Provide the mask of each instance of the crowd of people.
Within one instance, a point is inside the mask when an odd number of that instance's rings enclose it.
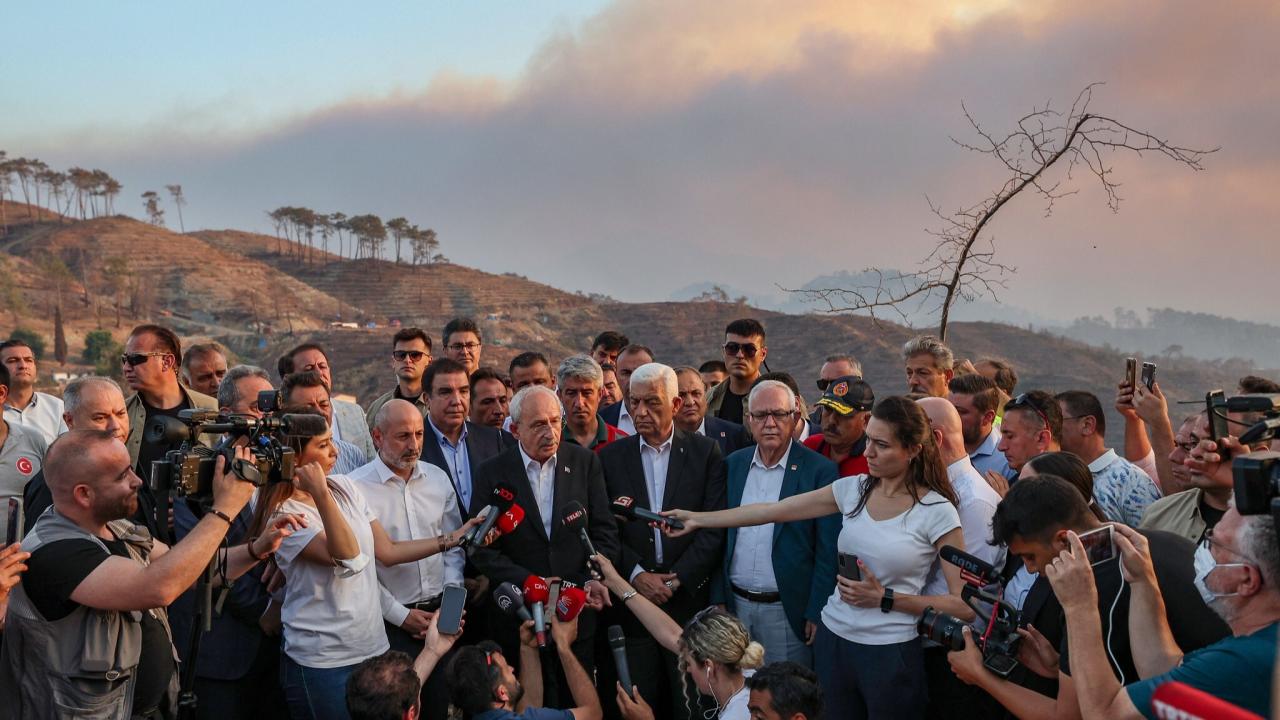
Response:
[[[698,366],[663,364],[650,348],[612,330],[557,364],[539,352],[521,352],[504,369],[486,365],[480,325],[461,317],[444,326],[437,346],[422,328],[400,328],[389,340],[387,391],[363,407],[337,396],[328,348],[307,342],[280,356],[274,370],[234,363],[216,342],[187,347],[170,328],[147,324],[132,329],[120,360],[123,380],[78,376],[56,396],[37,391],[37,357],[21,339],[0,343],[0,490],[9,502],[0,567],[0,703],[15,718],[558,719],[1128,718],[1165,716],[1173,691],[1269,715],[1280,606],[1280,546],[1273,516],[1235,505],[1232,459],[1270,446],[1270,438],[1240,443],[1265,412],[1206,409],[1176,418],[1160,386],[1119,373],[1114,399],[1072,388],[1022,389],[1012,365],[996,357],[961,361],[937,337],[916,336],[901,349],[905,383],[873,388],[856,357],[834,349],[817,370],[815,402],[807,403],[794,374],[767,371],[767,330],[749,317],[728,323],[719,356]],[[1106,403],[1124,424],[1123,448],[1108,447]],[[1239,393],[1280,393],[1275,382],[1252,376],[1240,380]]]

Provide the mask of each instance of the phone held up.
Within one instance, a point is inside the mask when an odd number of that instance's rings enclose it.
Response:
[[[1114,533],[1114,526],[1108,524],[1098,528],[1078,535],[1092,566],[1114,559],[1117,555]]]

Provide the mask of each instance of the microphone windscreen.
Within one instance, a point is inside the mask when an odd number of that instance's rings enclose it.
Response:
[[[634,499],[627,496],[620,496],[611,502],[611,510],[614,514],[629,518],[634,517]]]
[[[292,437],[317,437],[328,431],[330,425],[322,415],[307,413],[291,413],[283,415],[282,426],[285,435]]]
[[[578,616],[586,604],[586,593],[579,587],[567,587],[562,589],[557,603],[556,612],[557,619],[562,622],[570,622]]]
[[[496,484],[492,490],[490,504],[503,511],[512,506],[515,499],[515,490],[511,485],[501,482]]]
[[[586,527],[586,511],[580,502],[574,500],[565,504],[565,513],[562,518],[562,524],[572,530],[576,531]]]
[[[524,581],[523,590],[525,602],[529,604],[540,602],[546,602],[549,595],[549,587],[544,579],[536,575],[531,575]]]
[[[514,504],[509,508],[500,514],[497,520],[497,526],[502,534],[509,534],[515,530],[521,523],[525,514],[521,506]]]

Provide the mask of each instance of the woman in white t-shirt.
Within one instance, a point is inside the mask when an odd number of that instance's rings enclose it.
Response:
[[[837,586],[822,613],[822,622],[814,642],[815,665],[830,718],[923,718],[927,695],[922,646],[915,623],[927,607],[970,621],[975,614],[960,598],[963,583],[957,566],[942,563],[950,594],[938,596],[919,596],[941,546],[965,547],[954,495],[926,416],[916,403],[904,397],[887,397],[876,404],[866,428],[869,474],[841,478],[829,486],[772,503],[755,504],[714,512],[669,511],[662,514],[683,520],[686,528],[671,534],[682,534],[701,527],[738,527],[809,519],[839,512],[845,516],[838,542],[838,552],[856,556],[862,580],[837,577]]]
[[[345,688],[347,678],[361,661],[387,651],[389,646],[383,625],[377,579],[371,557],[386,565],[416,561],[454,547],[475,519],[448,536],[397,542],[391,541],[354,483],[343,475],[329,475],[339,455],[328,430],[313,437],[289,436],[297,459],[293,482],[269,485],[259,498],[250,535],[257,535],[276,513],[292,513],[305,517],[308,526],[290,536],[275,553],[276,562],[286,579],[282,616],[284,642],[281,663],[281,681],[293,720],[346,720]]]

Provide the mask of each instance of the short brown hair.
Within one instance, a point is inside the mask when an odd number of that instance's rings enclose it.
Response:
[[[143,324],[133,328],[130,333],[129,338],[144,334],[149,334],[156,338],[159,345],[174,356],[174,372],[177,373],[182,361],[182,349],[181,342],[178,336],[172,329],[156,324]]]

